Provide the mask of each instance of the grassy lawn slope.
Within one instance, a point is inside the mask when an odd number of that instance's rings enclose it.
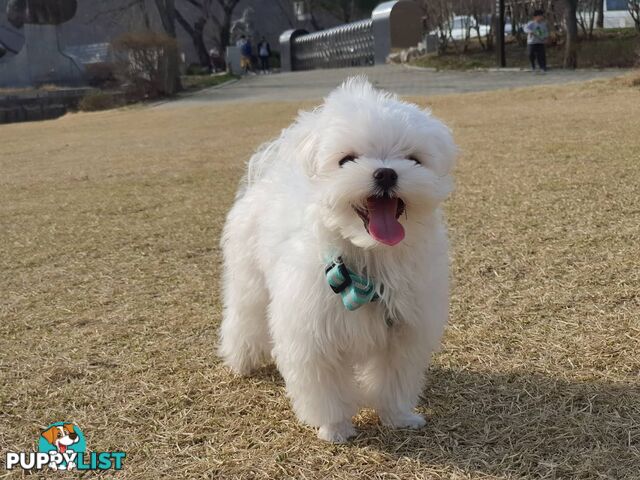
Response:
[[[451,321],[442,350],[434,359],[420,409],[428,418],[427,426],[419,432],[384,429],[367,409],[355,418],[360,434],[351,444],[336,446],[320,442],[313,431],[294,420],[278,371],[269,366],[250,379],[235,378],[221,366],[214,352],[220,315],[220,231],[247,158],[255,148],[290,123],[298,110],[314,103],[226,104],[165,109],[142,108],[67,115],[55,121],[0,126],[0,451],[33,450],[41,428],[54,421],[74,421],[84,430],[91,451],[125,450],[125,469],[109,478],[400,478],[433,479],[598,478],[637,479],[640,471],[640,203],[640,88],[627,78],[571,85],[416,99],[450,124],[463,151],[456,168],[457,190],[446,206],[452,241]]]

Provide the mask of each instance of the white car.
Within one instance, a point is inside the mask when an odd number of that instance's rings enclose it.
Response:
[[[469,34],[471,38],[477,38],[477,33],[475,28],[476,24],[476,20],[470,16],[455,16],[453,19],[451,31],[451,37],[455,40],[463,40],[467,34],[467,30],[471,29]],[[491,31],[490,18],[487,18],[480,21],[479,30],[480,35],[484,37]],[[511,23],[505,22],[505,35],[511,34],[512,28]],[[436,35],[440,34],[440,30],[435,30],[429,33]]]

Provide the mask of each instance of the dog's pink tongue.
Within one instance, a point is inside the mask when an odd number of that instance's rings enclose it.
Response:
[[[403,240],[405,232],[403,227],[396,218],[398,203],[398,198],[382,197],[369,197],[367,200],[367,206],[369,214],[369,232],[374,239],[387,245],[393,246]]]
[[[66,452],[67,448],[67,446],[65,445],[59,444],[58,447],[59,452],[63,454]]]

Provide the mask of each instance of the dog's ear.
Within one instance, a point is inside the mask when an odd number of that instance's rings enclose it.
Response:
[[[76,433],[74,428],[74,424],[68,423],[69,424],[64,424],[63,427],[67,432],[71,434],[72,433]]]
[[[317,134],[319,113],[320,109],[309,112],[300,112],[296,124],[291,129],[289,141],[294,143],[289,147],[294,149],[292,153],[295,157],[302,165],[306,174],[310,177],[316,176],[318,167],[316,162],[317,146]]]
[[[424,113],[429,117],[426,129],[429,147],[429,158],[426,165],[433,170],[438,176],[445,176],[449,174],[453,168],[458,153],[458,149],[454,141],[451,130],[443,123],[432,116],[428,109]]]
[[[58,430],[56,426],[52,426],[41,434],[49,443],[53,445],[57,437],[57,434]]]

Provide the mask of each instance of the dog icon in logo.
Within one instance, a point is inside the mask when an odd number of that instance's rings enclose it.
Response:
[[[57,422],[49,426],[41,435],[39,447],[39,451],[45,451],[51,454],[58,453],[58,457],[60,461],[51,461],[48,466],[52,469],[57,470],[70,470],[76,467],[75,459],[77,452],[85,452],[85,444],[83,436],[78,427],[71,423]]]

